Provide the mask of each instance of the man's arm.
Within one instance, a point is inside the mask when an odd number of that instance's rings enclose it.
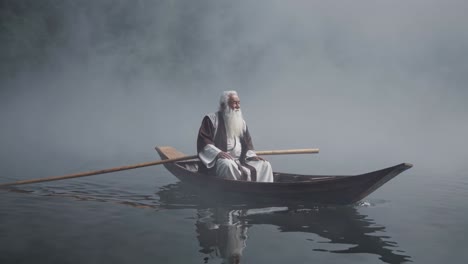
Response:
[[[217,158],[226,159],[234,159],[229,153],[223,151],[216,147],[214,142],[215,140],[215,131],[216,129],[210,117],[209,116],[205,116],[200,127],[197,140],[197,149],[198,155],[200,159],[204,164],[207,168],[211,168],[215,166]]]
[[[214,146],[215,128],[211,120],[208,116],[205,116],[200,127],[197,140],[197,152],[200,153],[205,147],[205,146],[210,144]]]

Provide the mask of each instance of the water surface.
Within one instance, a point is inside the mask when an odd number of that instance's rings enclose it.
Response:
[[[360,203],[349,206],[271,207],[258,207],[254,204],[231,204],[217,201],[215,196],[211,202],[188,190],[162,167],[152,167],[106,175],[62,181],[15,187],[1,193],[0,208],[0,263],[7,263],[176,263],[282,263],[403,263],[407,262],[426,263],[439,263],[443,261],[463,262],[468,257],[464,249],[468,220],[466,203],[468,183],[464,177],[448,176],[442,181],[438,176],[426,177],[424,182],[419,182],[423,177],[409,170],[398,176]]]

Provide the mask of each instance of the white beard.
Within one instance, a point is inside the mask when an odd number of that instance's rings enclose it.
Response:
[[[224,112],[224,121],[228,138],[239,136],[239,137],[243,135],[244,122],[241,110],[240,109],[236,111],[228,107],[227,108]]]

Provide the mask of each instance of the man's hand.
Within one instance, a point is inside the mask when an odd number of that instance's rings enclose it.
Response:
[[[233,158],[229,153],[225,152],[219,152],[217,156],[217,158],[225,159],[229,159],[233,160]]]
[[[266,161],[265,159],[259,156],[255,156],[247,158],[248,161]]]

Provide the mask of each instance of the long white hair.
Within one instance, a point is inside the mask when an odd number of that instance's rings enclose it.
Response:
[[[244,121],[241,110],[231,109],[228,104],[229,99],[232,95],[238,96],[237,91],[224,91],[220,99],[219,106],[219,110],[223,113],[227,136],[230,137],[242,136],[244,132]]]

